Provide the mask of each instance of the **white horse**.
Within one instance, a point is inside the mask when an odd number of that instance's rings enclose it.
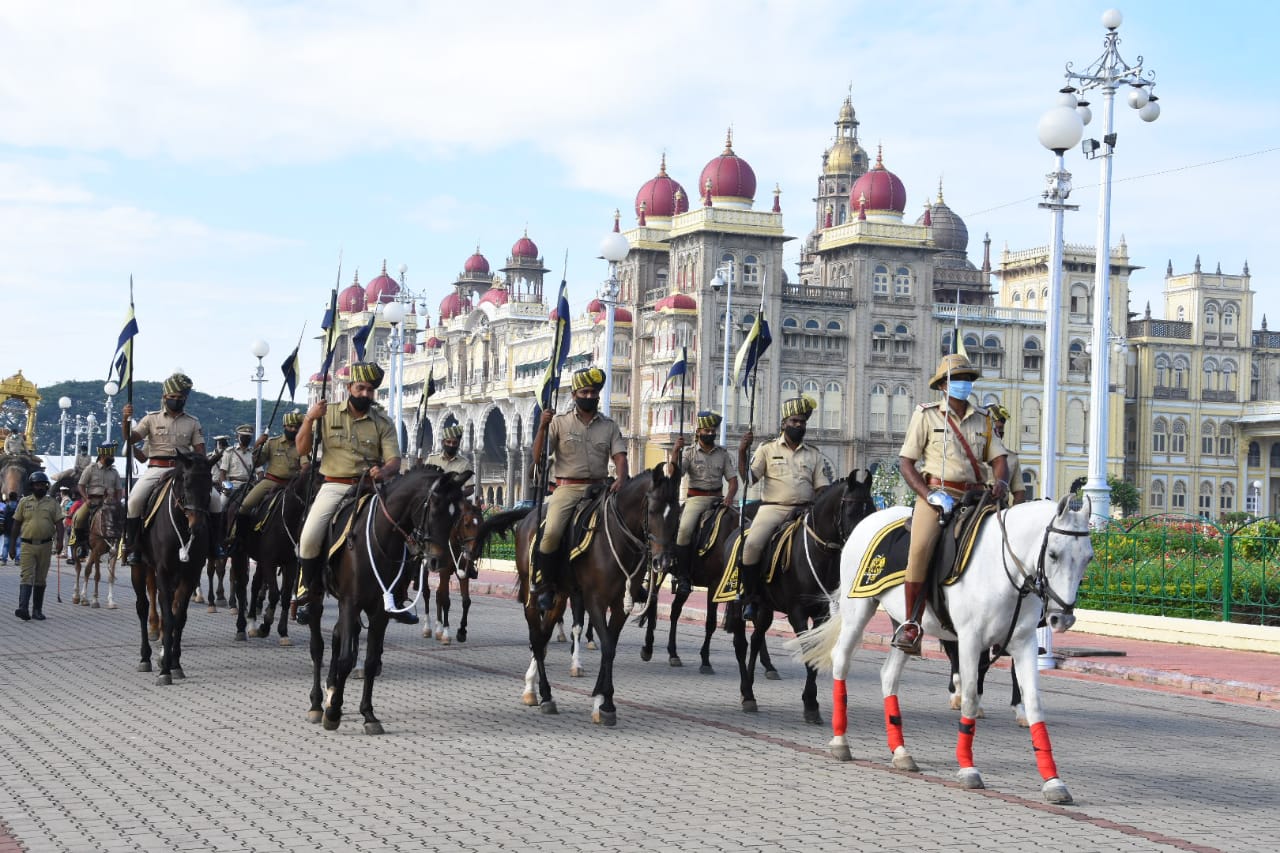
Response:
[[[1078,586],[1093,554],[1088,525],[1091,505],[1073,513],[1064,500],[1055,507],[1050,501],[1028,502],[999,512],[982,521],[967,568],[957,581],[943,589],[955,633],[944,630],[931,606],[926,608],[921,624],[927,634],[958,641],[960,654],[961,716],[956,752],[960,767],[957,775],[966,788],[983,788],[983,780],[973,761],[973,743],[978,705],[978,660],[981,651],[997,645],[1010,654],[1022,689],[1037,767],[1044,780],[1041,792],[1050,803],[1072,803],[1070,792],[1058,776],[1039,698],[1036,629],[1043,615],[1054,632],[1071,628]],[[905,620],[901,581],[871,597],[848,598],[866,554],[883,530],[911,515],[911,508],[895,507],[875,513],[856,526],[841,555],[841,583],[831,600],[832,619],[800,635],[794,645],[804,662],[833,672],[833,735],[829,748],[840,761],[852,759],[846,740],[846,675],[865,628],[880,604],[897,623]],[[886,730],[894,768],[919,770],[904,744],[897,691],[907,654],[891,647],[881,672]]]

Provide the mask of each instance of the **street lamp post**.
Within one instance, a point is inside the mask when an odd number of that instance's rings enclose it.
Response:
[[[403,331],[402,326],[405,316],[405,310],[403,304],[397,301],[392,301],[383,306],[383,317],[391,326],[391,333],[389,338],[390,352],[389,366],[391,375],[388,390],[389,405],[398,445],[401,440],[401,417],[403,381],[402,377],[403,345]],[[406,449],[400,446],[401,454]]]
[[[86,418],[86,438],[88,445],[88,451],[90,458],[94,455],[98,424],[96,416],[91,411]]]
[[[69,422],[68,411],[73,403],[69,397],[64,396],[58,399],[58,404],[61,411],[59,420],[60,428],[60,439],[59,470],[65,470],[65,440],[68,423]]]
[[[1262,484],[1260,480],[1254,480],[1251,484],[1251,488],[1253,492],[1253,512],[1255,516],[1259,516],[1263,515],[1261,504],[1261,492]]]
[[[1071,175],[1064,168],[1064,152],[1075,146],[1083,134],[1083,117],[1077,110],[1082,109],[1073,93],[1063,91],[1058,104],[1043,115],[1038,124],[1038,134],[1041,144],[1053,152],[1056,158],[1055,171],[1047,174],[1048,186],[1039,207],[1053,211],[1053,223],[1049,262],[1050,284],[1046,326],[1045,362],[1043,366],[1043,390],[1044,402],[1041,427],[1041,495],[1051,499],[1057,499],[1056,473],[1058,410],[1061,350],[1061,307],[1064,211],[1078,209],[1077,205],[1065,204],[1071,190]]]
[[[113,426],[113,412],[114,396],[118,393],[119,389],[118,383],[113,380],[110,380],[104,384],[103,390],[106,397],[104,408],[105,422],[103,432],[104,439],[108,442],[111,441]]]
[[[721,413],[718,441],[721,446],[725,445],[727,438],[729,375],[732,316],[732,293],[734,277],[734,268],[731,261],[718,267],[710,285],[717,292],[723,287],[727,291],[724,312],[724,336],[722,378]]]
[[[256,396],[255,419],[255,439],[262,434],[262,417],[263,387],[265,372],[262,359],[269,353],[269,345],[265,340],[257,339],[251,346],[251,352],[256,357],[258,362],[255,374],[252,380],[257,385]]]
[[[1082,144],[1086,156],[1102,159],[1093,305],[1093,353],[1091,359],[1091,391],[1088,477],[1084,490],[1091,503],[1093,513],[1104,521],[1110,517],[1110,490],[1106,480],[1110,426],[1109,411],[1110,359],[1112,336],[1110,324],[1110,250],[1109,245],[1112,160],[1116,139],[1113,127],[1115,93],[1120,86],[1129,85],[1128,102],[1145,122],[1155,121],[1161,112],[1156,97],[1150,92],[1154,87],[1154,72],[1143,72],[1143,58],[1139,57],[1135,66],[1128,65],[1118,54],[1118,28],[1124,19],[1118,10],[1110,9],[1102,14],[1102,23],[1106,30],[1103,54],[1082,72],[1073,71],[1069,62],[1064,73],[1069,85],[1076,85],[1082,93],[1099,88],[1104,98],[1102,143],[1089,138]]]
[[[604,349],[605,365],[605,383],[601,393],[602,398],[601,411],[606,417],[610,416],[613,381],[614,330],[616,309],[620,288],[617,277],[617,264],[626,258],[630,250],[629,242],[618,230],[618,221],[616,215],[614,230],[608,233],[600,244],[601,257],[609,263],[609,278],[602,284],[599,297],[606,310],[606,323]]]

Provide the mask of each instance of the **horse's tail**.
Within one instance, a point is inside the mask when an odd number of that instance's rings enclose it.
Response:
[[[497,513],[481,521],[477,529],[476,544],[476,553],[482,553],[487,546],[490,538],[494,536],[504,537],[508,536],[517,524],[533,510],[529,506]]]
[[[833,607],[830,618],[813,628],[799,633],[794,639],[786,641],[784,645],[797,660],[822,672],[830,672],[832,667],[832,654],[842,630],[843,620],[838,608]]]

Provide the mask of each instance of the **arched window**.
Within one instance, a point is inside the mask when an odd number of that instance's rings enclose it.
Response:
[[[1173,387],[1176,389],[1185,389],[1187,386],[1187,379],[1189,372],[1189,360],[1184,356],[1179,355],[1174,358],[1172,367],[1173,375]]]
[[[1029,309],[1033,309],[1037,307],[1036,291],[1033,289],[1028,289],[1026,292],[1026,307]]]
[[[1234,427],[1229,424],[1224,423],[1219,431],[1218,440],[1218,455],[1222,457],[1233,457],[1235,454],[1235,442]]]
[[[1152,433],[1152,453],[1163,453],[1167,452],[1168,433],[1168,422],[1163,418],[1158,418],[1153,422]]]
[[[873,355],[886,355],[888,351],[889,335],[886,325],[882,322],[878,322],[873,325],[872,332],[871,348]]]
[[[1237,378],[1238,370],[1236,362],[1230,359],[1225,359],[1222,363],[1221,389],[1230,392],[1235,392],[1237,389]]]
[[[1016,307],[1020,305],[1022,301],[1021,293],[1017,292],[1012,294],[1012,298],[1011,300],[1014,306]]]
[[[1171,509],[1178,511],[1185,511],[1187,507],[1187,487],[1185,481],[1179,480],[1174,483],[1172,491],[1172,496]]]
[[[1259,397],[1260,385],[1260,371],[1257,364],[1253,363],[1251,366],[1250,401],[1257,401]]]
[[[819,400],[820,396],[820,387],[817,381],[811,379],[804,381],[803,390],[805,394],[811,397],[815,400]]]
[[[1179,305],[1176,311],[1176,319],[1179,321],[1186,321],[1186,311],[1185,306]]]
[[[1174,420],[1171,432],[1170,451],[1173,454],[1186,454],[1187,425],[1186,421],[1180,417]]]
[[[1040,401],[1035,397],[1028,396],[1022,398],[1021,409],[1021,435],[1025,441],[1039,441],[1040,433],[1040,414],[1041,410]]]
[[[1269,464],[1273,467],[1280,467],[1280,441],[1272,443],[1269,453]]]
[[[910,270],[906,266],[901,266],[896,269],[894,280],[894,292],[896,297],[910,297],[912,292],[912,278]]]
[[[1042,353],[1038,339],[1034,337],[1029,337],[1024,340],[1023,355],[1023,366],[1024,370],[1040,370],[1042,363]]]
[[[757,257],[753,255],[748,255],[744,258],[743,265],[743,283],[749,285],[758,285],[760,282],[760,268]]]
[[[1217,315],[1218,309],[1216,304],[1211,302],[1205,305],[1205,323],[1207,327],[1215,327],[1217,324]]]
[[[1069,309],[1071,313],[1083,315],[1090,313],[1088,288],[1085,284],[1076,282],[1071,286],[1070,295],[1070,304]]]
[[[894,392],[892,404],[892,431],[896,434],[902,434],[906,431],[912,408],[912,401],[909,389],[904,385],[899,385]]]
[[[1255,441],[1251,441],[1248,448],[1247,465],[1250,467],[1261,467],[1261,457],[1260,444]]]
[[[898,336],[909,336],[910,331],[907,325],[903,323],[899,323],[895,325],[894,334]]]
[[[1217,390],[1217,386],[1219,379],[1219,367],[1217,361],[1211,358],[1206,358],[1203,364],[1203,383],[1202,390],[1207,391]]]
[[[1201,452],[1202,456],[1209,456],[1214,455],[1215,449],[1215,444],[1216,428],[1212,421],[1206,420],[1202,423],[1201,432]]]
[[[875,265],[873,273],[873,295],[878,296],[889,296],[889,272],[888,267],[882,264]]]
[[[1225,482],[1221,484],[1219,491],[1219,511],[1225,513],[1233,511],[1234,503],[1235,485],[1229,482]]]
[[[1223,307],[1222,316],[1222,326],[1224,330],[1234,330],[1236,315],[1236,308],[1234,304],[1228,303]]]
[[[1165,484],[1163,480],[1157,479],[1151,482],[1149,494],[1150,494],[1150,505],[1151,509],[1159,511],[1164,509],[1165,505]]]
[[[985,339],[983,343],[984,348],[991,350],[1001,350],[1002,346],[999,338],[993,335],[989,335]]]
[[[841,425],[843,408],[842,396],[842,385],[838,382],[831,381],[826,383],[821,402],[821,422],[824,429],[833,430],[839,429]]]
[[[952,332],[945,332],[942,337],[940,345],[940,352],[943,356],[952,352]]]
[[[978,335],[974,334],[968,334],[963,337],[963,342],[966,349],[971,351],[979,348],[980,347]]]
[[[836,320],[830,320],[827,324],[827,332],[842,332],[843,328],[841,323]]]
[[[783,325],[784,330],[793,331],[798,328],[798,322],[796,318],[788,316],[784,318],[782,325]]]
[[[721,266],[728,266],[727,275],[727,279],[728,283],[737,285],[737,265],[735,256],[731,253],[725,252],[721,258]],[[722,278],[727,272],[721,272]]]
[[[805,327],[806,331],[820,331],[821,327],[818,320],[811,318],[805,321]]]
[[[882,434],[887,432],[888,404],[887,388],[881,384],[874,384],[871,390],[870,413],[870,427],[872,432]]]
[[[1074,339],[1069,343],[1068,358],[1068,370],[1074,372],[1082,372],[1089,370],[1089,357],[1086,355],[1084,342],[1079,339]]]
[[[799,386],[796,380],[792,379],[784,379],[781,384],[782,398],[787,399],[798,396],[799,390]]]
[[[1076,444],[1083,445],[1085,441],[1086,419],[1084,404],[1080,399],[1070,399],[1067,404],[1065,440],[1070,444]]]
[[[1208,481],[1204,481],[1200,484],[1198,499],[1198,511],[1201,516],[1207,518],[1211,515],[1213,502],[1214,492],[1213,482]]]
[[[1171,377],[1170,362],[1169,357],[1163,354],[1158,354],[1155,360],[1155,385],[1162,388],[1169,387],[1169,382]]]

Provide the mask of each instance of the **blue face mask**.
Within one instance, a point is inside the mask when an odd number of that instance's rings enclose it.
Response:
[[[963,401],[967,401],[972,391],[973,384],[973,380],[950,380],[947,386],[947,393],[949,397]]]

